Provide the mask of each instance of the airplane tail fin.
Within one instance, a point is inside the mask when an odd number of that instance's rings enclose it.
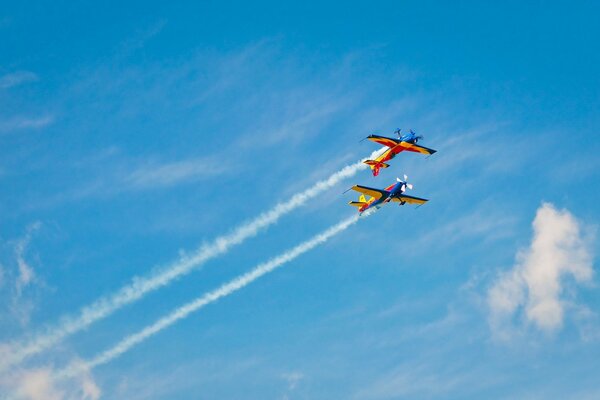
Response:
[[[388,168],[390,164],[388,164],[374,160],[365,160],[364,163],[368,165],[369,165],[372,170],[374,176],[378,176],[380,168]]]
[[[358,201],[364,203],[368,202],[367,201],[364,195],[365,194],[361,194]]]

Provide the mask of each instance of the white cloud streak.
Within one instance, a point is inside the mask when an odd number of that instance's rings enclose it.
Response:
[[[529,248],[517,254],[517,262],[513,268],[501,275],[488,291],[488,305],[490,309],[490,324],[494,332],[499,338],[507,339],[511,336],[506,329],[507,323],[519,309],[523,308],[525,321],[533,324],[538,328],[548,332],[560,328],[563,322],[565,304],[563,298],[565,278],[571,276],[577,283],[590,282],[593,274],[592,256],[588,242],[584,239],[579,222],[566,210],[558,210],[551,204],[544,202],[537,211],[533,224],[533,238]]]
[[[11,259],[10,265],[14,268],[7,269],[0,264],[0,289],[4,284],[8,285],[4,292],[0,291],[0,294],[7,295],[0,303],[5,309],[0,312],[6,311],[6,317],[10,314],[24,327],[28,325],[31,314],[35,307],[34,295],[35,293],[34,289],[43,285],[42,280],[38,277],[35,269],[32,264],[28,259],[29,246],[34,234],[41,226],[41,222],[34,222],[27,227],[24,236],[15,240],[8,241],[13,246],[14,258],[14,263]],[[0,360],[2,360],[7,346],[0,345]]]
[[[107,317],[120,308],[141,299],[145,294],[158,289],[187,274],[207,261],[225,253],[235,246],[256,235],[261,230],[275,223],[283,216],[291,212],[343,180],[353,176],[359,171],[368,167],[361,160],[345,167],[334,173],[326,179],[318,182],[309,188],[292,196],[288,201],[280,203],[270,210],[261,214],[253,220],[237,228],[229,234],[218,237],[211,242],[202,246],[194,253],[181,259],[156,273],[143,277],[135,277],[131,283],[121,288],[111,295],[104,297],[81,309],[78,315],[74,317],[65,317],[58,326],[49,329],[25,343],[14,343],[7,346],[12,350],[7,354],[3,355],[0,365],[0,371],[21,362],[28,357],[41,352],[56,344],[65,338],[86,328],[96,321]],[[384,149],[379,149],[371,154],[369,158],[377,157]]]
[[[0,290],[3,287],[5,279],[5,273],[4,268],[2,264],[0,264]]]
[[[15,283],[17,296],[21,295],[23,289],[31,283],[35,278],[35,273],[33,269],[25,259],[25,253],[30,242],[33,234],[41,225],[40,221],[28,226],[25,237],[17,241],[15,245],[15,253],[18,270],[18,275]]]
[[[38,80],[37,75],[31,72],[27,71],[19,71],[13,73],[7,74],[1,77],[0,78],[0,89],[7,89],[21,84]]]
[[[201,159],[197,160],[186,160],[159,165],[148,165],[137,169],[130,174],[124,179],[127,184],[139,189],[158,187],[170,186],[184,181],[188,181],[205,177],[217,175],[223,171],[223,166],[217,166],[215,161],[207,159]]]
[[[54,122],[54,118],[51,114],[39,117],[14,117],[8,120],[0,121],[0,132],[9,132],[18,130],[29,129],[39,129],[47,126]]]
[[[82,366],[88,370],[100,365],[105,364],[118,357],[133,347],[207,305],[214,302],[239,290],[261,277],[286,264],[319,245],[324,243],[332,237],[338,234],[357,222],[361,216],[355,215],[329,228],[323,232],[270,260],[257,266],[252,270],[237,277],[213,291],[209,292],[178,308],[140,331],[125,338],[115,346],[103,352],[88,362],[78,366],[68,368],[58,375],[59,378],[68,377],[78,373]],[[369,216],[372,212],[363,213],[363,217]]]

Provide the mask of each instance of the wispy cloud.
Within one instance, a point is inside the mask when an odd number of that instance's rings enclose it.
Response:
[[[35,73],[27,71],[19,71],[7,74],[0,77],[0,89],[6,89],[26,83],[38,80],[38,76]]]
[[[4,286],[6,289],[0,293],[4,297],[0,303],[4,306],[5,316],[15,318],[22,327],[29,323],[30,316],[35,307],[35,302],[32,296],[35,292],[33,289],[37,288],[42,282],[38,277],[30,256],[30,243],[34,234],[41,226],[41,222],[35,222],[28,226],[23,236],[14,240],[9,240],[6,244],[9,251],[7,255],[8,258],[0,265],[0,287]],[[0,349],[0,357],[2,357],[3,349]]]
[[[288,384],[288,389],[290,390],[294,390],[302,379],[304,378],[304,374],[300,372],[290,372],[282,374],[282,378],[285,379]]]
[[[20,296],[24,288],[32,283],[35,277],[35,273],[33,269],[25,259],[25,252],[31,240],[32,235],[41,225],[40,221],[28,226],[26,234],[23,238],[17,241],[15,245],[15,253],[18,269],[18,273],[15,284],[15,288],[18,296]]]
[[[186,181],[191,181],[217,175],[223,173],[226,166],[221,165],[215,160],[203,158],[204,159],[193,159],[161,164],[151,163],[135,170],[123,178],[124,185],[129,186],[133,188],[142,189],[154,187],[169,186]]]
[[[322,130],[331,120],[334,115],[349,107],[349,106],[358,99],[349,97],[341,99],[335,97],[331,94],[324,94],[311,90],[306,90],[306,93],[297,94],[293,100],[289,99],[280,103],[288,105],[288,110],[278,103],[278,107],[283,109],[274,116],[269,116],[265,123],[255,128],[256,134],[244,137],[239,143],[243,148],[254,147],[266,147],[286,143],[298,143],[308,139]]]
[[[62,323],[55,327],[47,330],[26,343],[14,343],[9,347],[14,350],[0,362],[0,370],[21,362],[25,358],[49,348],[68,336],[85,329],[93,323],[110,315],[122,307],[140,299],[148,293],[167,285],[174,280],[188,274],[209,260],[225,253],[235,246],[256,235],[262,230],[275,223],[283,216],[291,212],[331,187],[365,169],[366,165],[361,160],[345,167],[303,191],[292,196],[288,201],[279,203],[270,210],[261,214],[253,220],[238,227],[232,233],[218,237],[210,243],[206,244],[198,249],[195,253],[180,259],[166,268],[148,276],[134,278],[131,283],[121,288],[111,295],[100,299],[88,306],[83,307],[77,317],[66,317],[62,319]],[[377,156],[382,150],[378,149],[370,157]]]
[[[14,117],[6,120],[0,121],[0,132],[10,132],[19,130],[34,129],[39,129],[48,126],[54,122],[54,118],[51,114],[39,117]]]
[[[285,380],[287,384],[286,393],[283,394],[282,400],[288,400],[292,392],[297,388],[299,384],[304,378],[304,374],[300,372],[294,371],[296,372],[291,372],[285,373],[280,376]]]
[[[448,246],[469,238],[475,238],[479,241],[483,240],[488,241],[504,237],[510,236],[517,218],[497,211],[490,211],[489,202],[484,202],[482,206],[446,223],[433,228],[415,240],[422,246],[426,248],[428,243],[435,243],[438,247],[444,245]]]
[[[118,157],[119,150],[115,148],[109,148],[98,153],[86,156],[85,161],[78,161],[70,164],[67,168],[76,168],[80,171],[87,171],[79,185],[75,185],[70,189],[57,190],[52,194],[26,205],[26,210],[52,207],[59,204],[98,198],[106,199],[108,197],[140,191],[163,189],[188,183],[196,182],[231,173],[236,167],[235,161],[228,161],[225,165],[219,164],[218,157],[203,157],[191,158],[174,161],[161,160],[156,157],[148,157],[141,159],[125,157]]]
[[[64,393],[56,388],[55,389],[49,369],[42,368],[25,372],[19,377],[15,390],[17,397],[34,400],[59,400],[64,397]]]
[[[0,266],[0,290],[3,286],[5,281],[5,272],[4,267],[1,263]]]
[[[82,366],[79,370],[78,374],[70,379],[57,381],[54,377],[56,371],[51,367],[47,366],[33,369],[18,369],[0,379],[0,388],[12,394],[5,399],[24,400],[96,400],[100,398],[101,392],[100,388],[94,380],[89,371]]]
[[[433,398],[444,397],[455,390],[456,388],[464,385],[471,380],[469,375],[452,369],[442,372],[434,371],[429,365],[421,363],[419,364],[412,363],[397,367],[356,393],[352,398],[359,399],[379,399],[418,398]]]
[[[510,338],[509,324],[516,312],[523,309],[523,320],[548,333],[562,327],[565,310],[564,297],[566,278],[571,277],[580,284],[591,281],[593,273],[591,248],[583,235],[580,223],[566,210],[558,210],[551,204],[544,202],[537,211],[533,224],[533,236],[530,246],[517,254],[517,262],[512,269],[500,275],[488,292],[488,304],[490,311],[490,324],[496,336],[502,339]]]
[[[287,251],[256,267],[250,271],[237,277],[213,291],[209,292],[178,308],[169,314],[136,333],[128,336],[111,348],[103,352],[88,362],[84,364],[86,368],[92,368],[109,362],[118,357],[133,347],[207,305],[214,302],[239,290],[263,276],[292,261],[301,255],[324,243],[357,222],[361,217],[354,215],[329,228],[323,232]],[[57,376],[61,377],[78,373],[78,366],[68,368]],[[363,218],[369,216],[372,212],[363,213]]]
[[[127,55],[134,51],[138,49],[143,48],[146,43],[161,32],[167,23],[167,20],[160,20],[155,23],[151,25],[144,29],[139,30],[126,40],[120,45],[118,53]]]
[[[37,307],[36,296],[36,289],[44,286],[43,280],[39,277],[35,267],[35,263],[31,262],[33,252],[31,248],[35,233],[39,231],[42,225],[39,221],[28,225],[23,236],[6,242],[8,253],[10,258],[0,266],[0,295],[4,296],[0,302],[6,309],[7,313],[2,312],[2,324],[4,319],[14,318],[23,326],[27,327],[32,311]],[[82,369],[82,373],[75,377],[57,384],[52,377],[54,373],[51,367],[46,366],[38,368],[29,368],[15,367],[4,370],[0,375],[0,399],[26,400],[51,399],[63,400],[72,399],[86,399],[93,400],[99,397],[100,391],[87,370]],[[0,359],[7,357],[11,354],[12,349],[6,345],[0,345]]]
[[[264,357],[260,356],[246,357],[236,357],[235,362],[223,358],[219,355],[188,360],[184,360],[165,371],[148,364],[147,368],[139,366],[124,373],[119,373],[118,382],[106,388],[106,398],[137,400],[160,399],[173,398],[174,389],[180,393],[186,393],[197,392],[196,388],[201,387],[207,388],[215,384],[227,385],[244,377],[248,377],[252,372],[260,369],[264,364]],[[228,396],[216,396],[204,391],[203,394],[210,398],[224,398]],[[198,371],[203,371],[199,376]]]

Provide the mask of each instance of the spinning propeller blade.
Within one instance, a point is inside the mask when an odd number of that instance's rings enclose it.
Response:
[[[404,180],[402,180],[398,177],[396,178],[397,182],[404,183],[404,187],[409,189],[412,190],[414,185],[407,183],[408,177],[405,173],[404,177]]]

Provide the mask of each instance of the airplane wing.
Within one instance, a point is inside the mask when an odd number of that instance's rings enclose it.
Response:
[[[381,136],[372,134],[367,137],[368,140],[372,141],[391,148],[394,147],[400,143],[400,141],[395,139]]]
[[[428,201],[428,199],[425,199],[411,196],[409,195],[403,194],[398,196],[393,198],[392,197],[392,201],[399,202],[403,201],[410,204],[416,204],[421,205]]]
[[[388,195],[388,192],[384,190],[367,187],[360,185],[354,185],[351,189],[356,191],[373,197],[377,200],[381,199],[380,198]]]
[[[399,142],[400,146],[404,148],[404,150],[429,155],[431,155],[438,151],[422,146],[406,142]]]

